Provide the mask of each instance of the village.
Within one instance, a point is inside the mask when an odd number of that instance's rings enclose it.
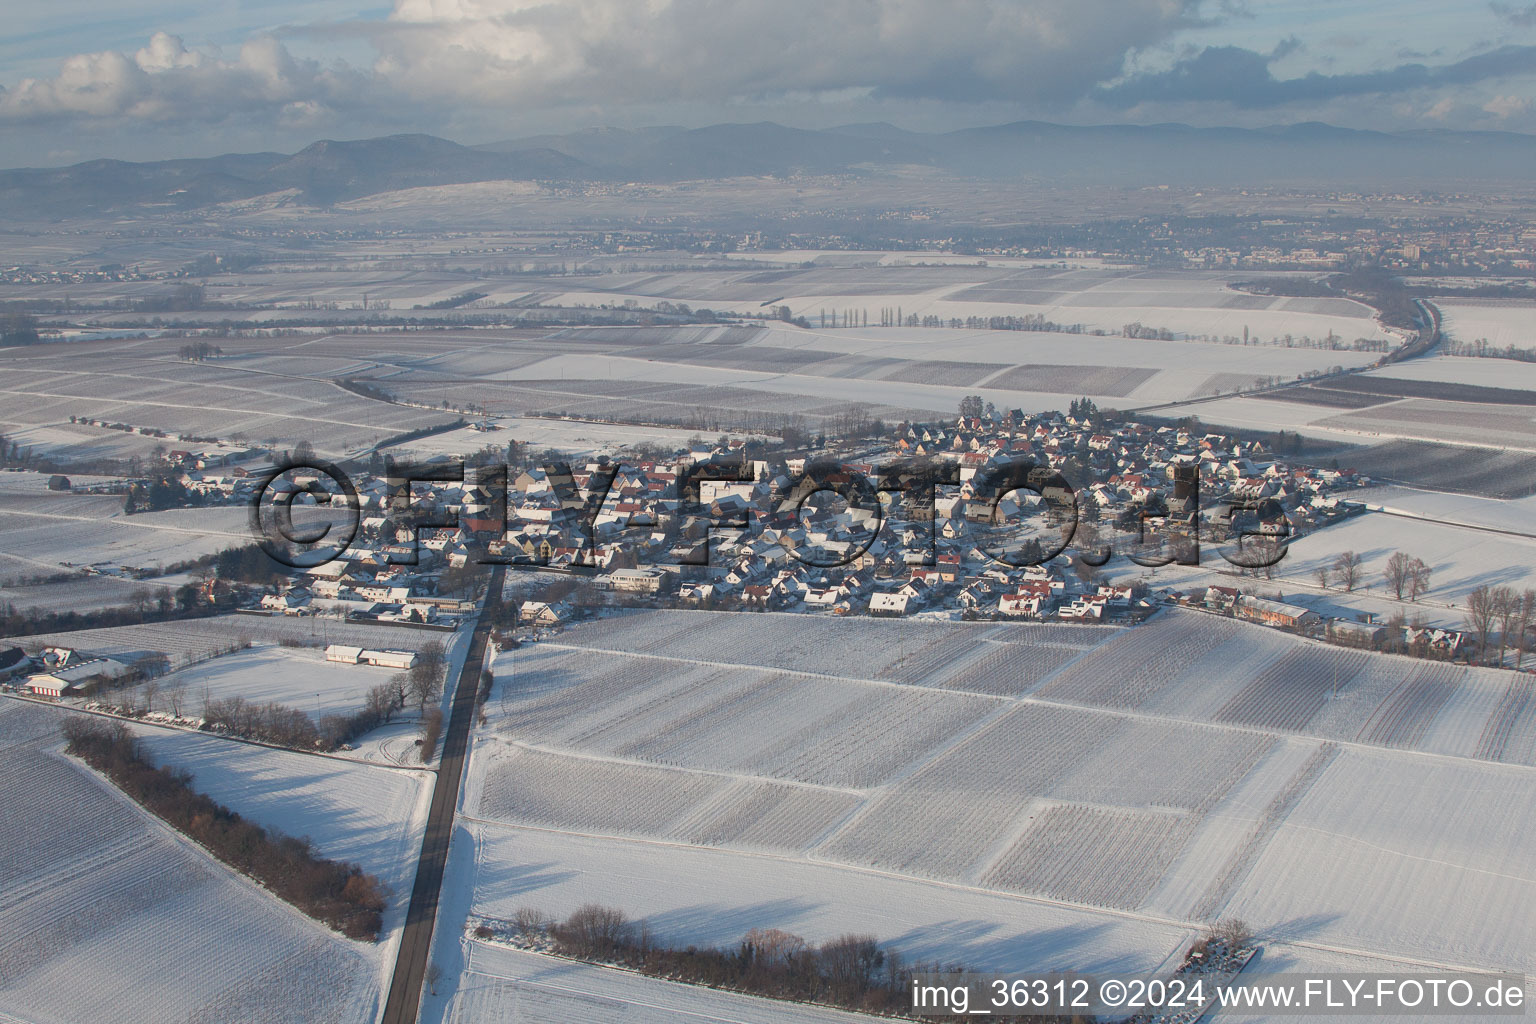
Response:
[[[283,584],[244,599],[253,611],[291,615],[329,614],[420,628],[453,629],[472,604],[478,564],[510,563],[524,625],[552,628],[618,605],[667,606],[858,615],[1108,622],[1138,622],[1166,603],[1194,607],[1355,646],[1414,650],[1427,657],[1456,658],[1463,638],[1453,630],[1367,622],[1364,616],[1330,619],[1278,599],[1262,584],[1290,541],[1366,511],[1351,495],[1372,481],[1348,468],[1302,466],[1279,451],[1286,438],[1244,439],[1187,423],[1154,425],[1102,414],[1085,398],[1067,413],[1031,414],[977,406],[945,423],[907,423],[858,439],[819,438],[820,446],[795,449],[761,436],[700,439],[669,453],[597,455],[577,463],[537,463],[492,446],[464,461],[437,456],[408,467],[378,458],[355,474],[357,528],[352,542],[334,558],[288,574]],[[169,487],[212,504],[294,499],[325,486],[324,474],[285,453],[214,446],[171,449]],[[1237,577],[1230,586],[1156,587],[1144,567],[1216,565]]]

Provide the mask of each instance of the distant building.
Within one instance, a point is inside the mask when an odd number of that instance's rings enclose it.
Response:
[[[396,669],[409,669],[415,665],[418,659],[414,652],[393,650],[374,650],[344,645],[329,645],[326,650],[326,661],[347,664],[364,664],[372,666]]]
[[[72,484],[68,477],[56,474],[51,476],[47,482],[47,489],[54,491],[70,491],[72,488]]]

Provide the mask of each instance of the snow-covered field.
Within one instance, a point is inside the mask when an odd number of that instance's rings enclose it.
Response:
[[[0,700],[0,745],[9,779],[0,790],[0,871],[5,879],[0,905],[0,1017],[31,1022],[97,1020],[159,1022],[169,1020],[235,1020],[284,1024],[296,1020],[371,1021],[381,1009],[385,959],[382,948],[341,938],[231,872],[126,799],[109,784],[58,752],[57,713],[12,700]]]
[[[1501,348],[1512,345],[1517,348],[1530,348],[1536,345],[1536,305],[1509,300],[1494,304],[1478,304],[1474,302],[1453,301],[1437,302],[1442,314],[1442,324],[1444,332],[1459,341],[1469,343],[1485,338],[1492,346]]]
[[[288,648],[274,644],[261,644],[187,668],[163,680],[164,685],[181,687],[195,711],[205,696],[214,701],[238,696],[257,703],[272,701],[302,710],[317,720],[325,715],[354,713],[363,707],[368,689],[387,681],[394,674],[389,669],[327,662],[323,648]]]
[[[1227,910],[1276,937],[1399,956],[1427,963],[1530,972],[1536,961],[1536,790],[1532,770],[1350,748],[1339,752],[1287,815]]]
[[[750,332],[751,342],[721,345],[706,339],[685,346],[673,344],[651,354],[640,348],[549,358],[496,375],[502,381],[562,381],[567,393],[581,393],[573,380],[636,381],[750,389],[769,393],[818,397],[829,403],[858,401],[947,412],[967,393],[979,393],[1001,405],[1038,409],[1058,407],[1061,395],[1087,394],[1121,407],[1176,401],[1250,385],[1260,376],[1286,378],[1335,365],[1360,366],[1374,360],[1374,354],[1267,346],[1245,346],[1027,332],[857,328],[834,330],[775,327]],[[1105,376],[1090,377],[1082,368],[1137,368],[1144,372],[1125,386],[1107,386]],[[935,360],[976,367],[966,377],[948,379],[929,370]],[[739,361],[755,348],[768,354],[783,353],[779,363],[747,369]],[[570,332],[574,336],[595,340],[608,334],[603,328]]]
[[[475,740],[451,874],[457,904],[437,943],[465,972],[447,998],[461,1015],[485,983],[487,950],[457,932],[464,914],[508,917],[522,905],[561,915],[590,900],[617,906],[675,942],[731,943],[750,927],[781,927],[816,940],[847,930],[867,930],[909,955],[995,968],[1160,965],[1208,922],[1236,914],[1282,948],[1309,942],[1418,964],[1530,969],[1536,765],[1536,722],[1518,676],[1345,650],[1194,612],[1168,612],[1131,631],[807,618],[795,615],[658,612],[601,620],[497,658],[498,684]],[[1014,683],[996,679],[996,653],[1011,649],[1066,652],[1065,660],[1003,662]]]
[[[249,510],[238,506],[172,510],[124,516],[121,497],[80,495],[72,499],[47,501],[29,497],[0,496],[0,553],[18,561],[11,577],[61,572],[67,564],[117,574],[139,569],[151,571],[251,542]]]
[[[501,429],[489,432],[467,427],[406,442],[390,448],[391,452],[405,452],[425,456],[441,454],[465,456],[490,445],[504,448],[509,441],[531,446],[535,451],[550,448],[576,455],[612,453],[627,446],[644,443],[675,447],[685,447],[699,432],[659,427],[643,427],[541,418],[499,417],[492,421]]]
[[[1285,576],[1307,582],[1317,567],[1328,566],[1345,550],[1353,550],[1364,558],[1362,582],[1371,594],[1389,595],[1384,570],[1386,562],[1397,550],[1419,558],[1432,567],[1431,588],[1418,602],[1434,608],[1436,613],[1460,618],[1469,593],[1480,585],[1536,588],[1536,538],[1486,532],[1475,524],[1455,526],[1378,514],[1365,514],[1305,536],[1293,543],[1279,566]],[[1528,520],[1514,528],[1533,532]],[[1447,502],[1453,506],[1464,499],[1452,495]]]
[[[1390,512],[1520,533],[1536,533],[1536,497],[1509,500],[1424,490],[1397,486],[1379,486],[1352,496],[1374,508],[1380,507]]]
[[[198,659],[225,653],[247,641],[277,643],[285,639],[323,650],[327,644],[348,644],[368,647],[413,650],[434,637],[447,645],[468,632],[449,633],[349,622],[320,616],[300,617],[232,614],[162,623],[104,628],[28,636],[17,642],[30,652],[54,645],[74,648],[88,654],[121,657],[131,660],[144,653],[157,651],[168,655],[174,668],[185,658]],[[390,674],[381,669],[370,669],[382,681]]]
[[[681,1020],[701,1024],[872,1024],[875,1018],[819,1007],[795,1004],[649,978],[634,973],[588,965],[470,940],[466,948],[467,971],[455,986],[424,1002],[422,1020],[459,1024],[569,1024],[573,1021],[633,1024],[675,1024]]]

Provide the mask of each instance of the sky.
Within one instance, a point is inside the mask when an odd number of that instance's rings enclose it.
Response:
[[[0,42],[0,166],[50,166],[103,157],[140,160],[254,151],[293,152],[314,141],[424,131],[469,144],[601,126],[687,125],[770,120],[807,128],[876,121],[929,132],[1028,119],[1080,124],[1173,122],[1249,126],[1315,121],[1378,130],[1445,128],[1536,132],[1536,3],[1439,0],[539,0],[201,0],[52,0],[7,11],[7,35]]]

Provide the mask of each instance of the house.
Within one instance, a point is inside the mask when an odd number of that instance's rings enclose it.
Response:
[[[1011,616],[1040,616],[1046,599],[1041,597],[1038,593],[1022,593],[1004,594],[998,598],[998,610],[1000,614]]]
[[[519,618],[522,623],[540,626],[558,626],[570,620],[571,616],[571,608],[563,602],[548,603],[530,600],[524,602],[519,608]]]
[[[393,650],[374,650],[353,646],[332,644],[326,648],[326,661],[347,664],[364,664],[376,667],[399,669],[409,669],[417,663],[417,656],[414,652]]]
[[[302,590],[290,590],[282,594],[276,595],[265,595],[261,601],[261,607],[265,610],[275,611],[290,615],[299,615],[310,604],[311,598],[310,594]]]
[[[870,597],[869,610],[872,615],[904,615],[908,612],[910,600],[906,594],[898,593],[875,593]]]
[[[1097,597],[1083,597],[1059,609],[1057,614],[1060,619],[1067,620],[1097,620],[1103,617],[1105,606],[1105,601]]]
[[[647,594],[656,594],[662,590],[668,575],[665,571],[657,569],[614,569],[610,574],[612,588],[616,591]]]
[[[1213,611],[1229,611],[1233,609],[1239,599],[1239,591],[1233,588],[1218,586],[1212,586],[1206,589],[1204,604],[1207,609]]]

